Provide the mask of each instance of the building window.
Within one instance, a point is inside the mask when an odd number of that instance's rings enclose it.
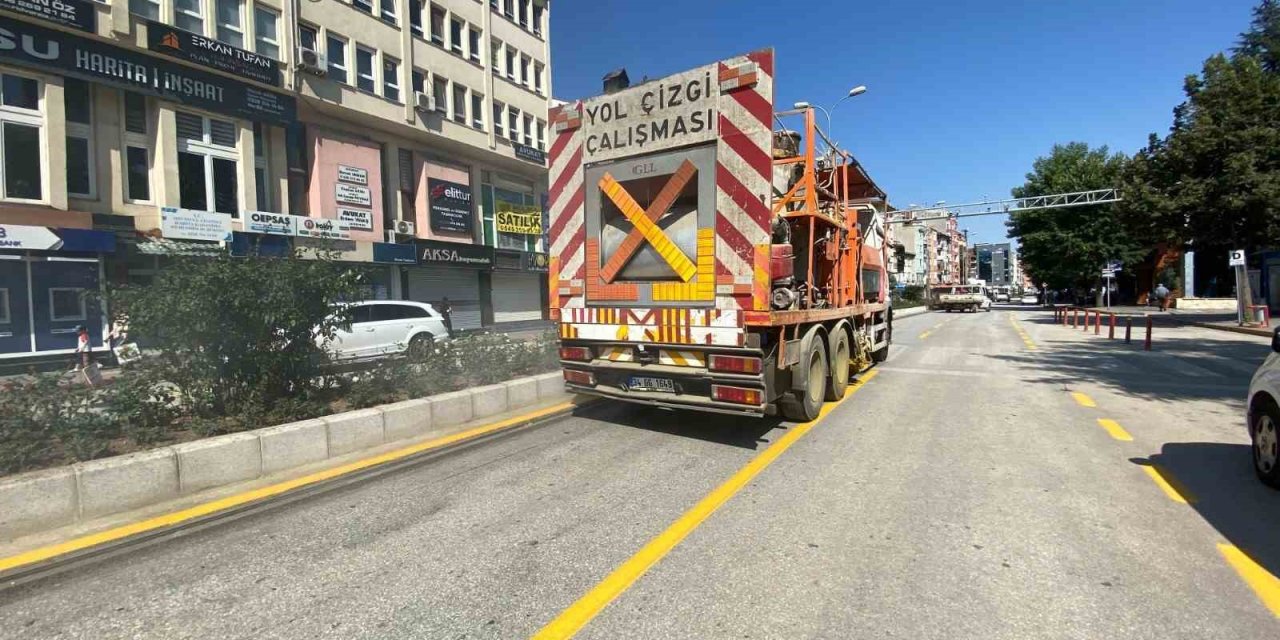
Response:
[[[400,87],[398,75],[398,68],[399,62],[391,57],[384,56],[383,61],[383,84],[384,88],[383,95],[388,99],[400,102]]]
[[[534,144],[534,135],[535,131],[534,124],[534,120],[531,114],[525,113],[523,116],[523,141],[524,145],[532,147]]]
[[[372,0],[352,0],[352,6],[358,10],[371,15],[373,14],[373,5]]]
[[[483,108],[484,96],[476,93],[473,91],[471,97],[471,106],[472,126],[477,129],[483,131],[484,129],[484,122],[483,118],[484,110]]]
[[[0,180],[3,184],[3,195],[5,199],[40,200],[44,199],[43,182],[44,161],[41,153],[37,152],[33,158],[33,150],[41,150],[41,135],[43,123],[40,100],[41,83],[31,78],[5,73],[0,76],[0,152],[3,156],[3,161],[0,165]]]
[[[271,193],[269,176],[268,147],[268,125],[256,121],[253,125],[254,160],[256,203],[256,209],[263,211],[275,211],[274,203],[271,202]]]
[[[509,19],[514,19],[514,4],[515,0],[504,0],[504,15]]]
[[[431,29],[431,40],[433,43],[443,47],[445,44],[444,37],[445,33],[445,10],[433,4],[430,9]]]
[[[174,0],[174,24],[179,28],[198,34],[204,35],[204,20],[201,0]]]
[[[425,86],[426,72],[418,69],[414,69],[411,74],[411,82],[413,90],[418,93],[425,93]]]
[[[466,126],[467,120],[467,88],[460,84],[454,82],[452,94],[452,116],[455,121]]]
[[[278,14],[260,5],[255,5],[254,20],[255,49],[257,53],[275,60],[280,60],[278,32],[277,33]],[[314,32],[312,38],[312,46],[314,46]]]
[[[532,85],[532,81],[530,68],[531,64],[531,59],[527,56],[521,56],[520,65],[520,76],[519,81],[521,85],[526,86]]]
[[[226,213],[239,217],[238,196],[238,153],[236,145],[236,128],[235,123],[183,112],[176,112],[180,198],[181,208]]]
[[[374,73],[374,60],[376,56],[376,52],[357,44],[356,51],[356,59],[357,73],[356,84],[359,89],[372,93],[376,90],[376,79]]]
[[[424,36],[422,17],[422,4],[421,0],[409,0],[409,12],[410,16],[411,32],[415,35],[422,37]]]
[[[318,51],[318,36],[316,28],[309,25],[301,24],[299,26],[300,44],[302,48],[314,51]]]
[[[520,142],[519,129],[519,111],[514,107],[508,107],[508,137],[511,142],[516,143]]]
[[[50,316],[50,320],[54,322],[77,321],[87,319],[85,299],[85,289],[80,288],[52,287],[48,289]]]
[[[64,104],[66,123],[66,167],[68,195],[90,198],[95,197],[95,180],[92,126],[92,96],[90,85],[83,81],[67,77],[64,82]]]
[[[447,114],[448,106],[448,80],[438,76],[433,76],[433,94],[436,104],[436,110],[443,114]]]
[[[159,21],[161,8],[159,0],[129,0],[129,8],[131,13],[153,20]]]
[[[527,29],[528,29],[528,24],[529,4],[528,0],[516,0],[519,5],[519,25]]]
[[[148,118],[146,97],[133,93],[124,93],[124,112],[125,118],[124,136],[126,171],[126,194],[129,201],[146,202],[151,200],[149,189],[150,159],[150,141],[148,135]]]
[[[532,18],[532,29],[534,34],[538,36],[542,36],[543,11],[544,11],[543,7],[535,3],[533,7]]]
[[[498,138],[505,137],[504,115],[505,111],[505,105],[497,100],[493,100],[493,124],[495,132]]]
[[[342,82],[347,82],[347,71],[346,54],[347,44],[346,40],[339,36],[330,33],[327,38],[328,75],[335,80]]]
[[[381,10],[381,16],[384,21],[394,25],[397,21],[395,0],[381,0],[380,4]]]
[[[533,77],[534,89],[539,95],[543,95],[543,86],[544,66],[540,63],[535,63],[534,66]]]
[[[237,47],[244,48],[244,32],[242,15],[243,11],[243,0],[216,0],[217,34],[217,39]]]
[[[464,23],[460,20],[453,18],[450,24],[450,46],[453,51],[460,55],[464,55],[464,43],[463,45]]]
[[[481,65],[481,60],[482,34],[480,30],[472,26],[469,30],[469,54],[470,60]]]
[[[491,39],[491,48],[490,65],[495,75],[501,75],[501,70],[503,58],[502,50],[503,48],[503,42],[497,39]]]
[[[506,47],[506,75],[508,79],[513,81],[516,79],[517,67],[517,51],[510,47]]]
[[[536,140],[538,149],[545,151],[546,149],[546,125],[545,121],[539,119],[537,122],[537,136]]]

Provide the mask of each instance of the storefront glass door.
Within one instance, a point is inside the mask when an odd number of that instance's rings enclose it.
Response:
[[[87,328],[93,345],[102,344],[102,318],[100,308],[98,262],[62,261],[36,261],[30,263],[33,298],[33,318],[37,351],[75,349],[77,340],[75,327],[82,324]]]
[[[27,263],[21,260],[0,259],[0,354],[27,353],[31,352],[31,343],[27,286]]]

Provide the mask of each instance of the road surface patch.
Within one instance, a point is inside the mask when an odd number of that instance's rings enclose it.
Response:
[[[1098,425],[1108,432],[1113,439],[1121,441],[1133,441],[1132,437],[1119,423],[1111,419],[1099,418],[1097,421]]]
[[[1275,617],[1280,618],[1280,579],[1273,575],[1234,545],[1219,542],[1218,549],[1226,561],[1255,593],[1259,599]]]
[[[777,440],[702,499],[673,523],[535,634],[532,640],[561,640],[571,638],[600,612],[671,551],[709,517],[818,424],[831,412],[877,375],[877,371],[871,369],[850,385],[841,401],[826,403],[815,420],[793,426]]]
[[[1169,499],[1182,504],[1190,504],[1195,501],[1185,489],[1180,489],[1175,485],[1176,481],[1168,471],[1156,465],[1149,463],[1140,463],[1141,468],[1164,493]]]
[[[334,479],[418,454],[452,445],[552,416],[577,406],[578,402],[570,401],[556,404],[496,422],[423,442],[300,477],[199,504],[192,507],[150,518],[55,544],[42,547],[0,559],[0,573],[48,561],[103,545],[119,542],[131,537],[179,525],[232,509],[273,498],[298,489]]]
[[[1080,406],[1090,408],[1095,408],[1097,405],[1091,397],[1081,392],[1070,392],[1073,398]]]

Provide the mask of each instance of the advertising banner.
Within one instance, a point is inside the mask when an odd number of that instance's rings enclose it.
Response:
[[[265,56],[238,48],[225,43],[147,19],[147,45],[150,50],[274,86],[281,86],[281,74],[275,61]]]
[[[341,225],[348,229],[368,231],[373,231],[373,215],[371,211],[339,207],[337,210],[337,218]]]
[[[350,232],[336,220],[305,217],[299,221],[297,233],[298,237],[331,239],[350,240]]]
[[[414,242],[418,249],[420,262],[424,264],[445,264],[483,268],[493,267],[494,261],[494,249],[488,246],[423,240],[418,240]]]
[[[541,166],[545,166],[546,160],[546,153],[534,147],[517,143],[512,144],[515,156],[523,160],[537,164]]]
[[[498,207],[504,207],[496,213],[496,222],[498,231],[504,233],[530,235],[542,235],[542,211],[537,207],[517,207],[499,201]]]
[[[7,63],[55,73],[163,98],[226,115],[283,126],[291,124],[296,118],[296,100],[291,96],[260,89],[248,84],[196,69],[158,57],[68,33],[0,16],[0,48]]]
[[[372,206],[372,197],[370,189],[368,187],[352,185],[340,182],[335,184],[335,197],[337,201],[347,203],[366,206]]]
[[[472,230],[472,193],[469,185],[428,177],[429,222],[432,231],[471,234]]]
[[[61,247],[63,240],[48,227],[19,225],[0,224],[0,249],[37,250],[55,250]]]
[[[209,241],[228,242],[232,241],[232,217],[226,214],[167,207],[161,207],[161,231],[164,238]]]
[[[271,235],[293,236],[297,234],[299,217],[287,214],[253,211],[246,211],[244,219],[244,230],[250,232]]]
[[[338,167],[338,180],[344,182],[361,185],[368,185],[368,170],[361,168],[348,166],[339,164]]]
[[[373,262],[379,263],[400,264],[417,264],[417,254],[413,245],[405,244],[373,243]]]
[[[96,13],[90,0],[0,0],[0,8],[91,33],[96,32]]]

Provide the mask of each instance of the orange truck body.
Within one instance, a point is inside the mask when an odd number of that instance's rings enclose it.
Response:
[[[652,405],[754,415],[773,414],[802,384],[794,373],[798,355],[819,339],[835,348],[840,334],[858,346],[855,360],[868,363],[871,352],[886,353],[890,335],[884,195],[848,153],[816,150],[823,137],[812,109],[774,112],[774,51],[761,50],[553,109],[549,203],[551,317],[558,322],[566,384],[574,391]],[[785,118],[799,122],[795,132],[774,126]]]

